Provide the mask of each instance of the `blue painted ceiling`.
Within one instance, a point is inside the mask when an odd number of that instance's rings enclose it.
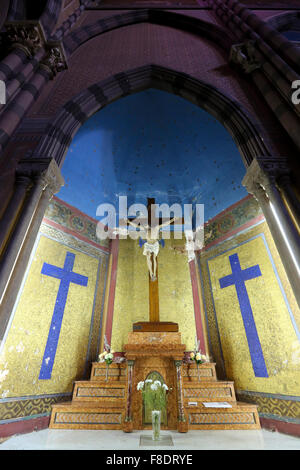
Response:
[[[128,205],[134,203],[147,203],[147,197],[154,197],[157,203],[205,204],[205,221],[210,219],[229,206],[241,199],[247,194],[241,183],[245,170],[241,157],[231,136],[218,121],[206,112],[182,98],[159,90],[151,89],[126,97],[112,103],[86,121],[77,133],[70,146],[62,167],[65,184],[57,196],[95,219],[98,204],[109,203],[118,207],[118,195],[128,196]]]

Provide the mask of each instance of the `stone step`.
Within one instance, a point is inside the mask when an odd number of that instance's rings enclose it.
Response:
[[[214,381],[217,380],[215,367],[215,363],[207,363],[199,364],[198,369],[196,363],[189,363],[187,364],[183,364],[182,370],[182,374],[183,382],[196,382],[203,380],[207,381],[210,380]]]
[[[229,403],[233,406],[230,408],[206,408],[203,404],[196,407],[192,406],[185,406],[185,412],[187,417],[189,430],[231,430],[261,429],[259,418],[256,406],[241,402],[234,403]]]
[[[99,403],[99,401],[104,402],[110,402],[113,407],[115,403],[120,405],[120,406],[124,405],[126,387],[126,383],[120,383],[113,381],[106,382],[102,382],[98,381],[76,381],[74,385],[73,394],[72,398],[73,402],[85,401],[91,401]]]
[[[108,380],[111,381],[122,382],[126,382],[127,372],[127,363],[112,363],[108,368]],[[101,381],[105,380],[107,368],[106,363],[100,362],[93,362],[90,377],[90,381]]]
[[[101,403],[101,406],[92,403],[84,402],[67,402],[59,404],[53,406],[49,428],[56,429],[70,429],[113,430],[121,430],[124,420],[125,406],[117,407],[110,406]]]
[[[222,401],[235,402],[236,400],[234,386],[234,382],[224,381],[210,381],[204,382],[205,381],[201,382],[184,383],[183,388],[183,394],[184,404],[188,404],[188,402],[215,402]]]

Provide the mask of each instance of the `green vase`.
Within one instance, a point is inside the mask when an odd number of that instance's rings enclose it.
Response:
[[[161,411],[159,410],[153,410],[152,413],[152,438],[154,441],[158,441],[160,440],[160,436],[161,418]]]

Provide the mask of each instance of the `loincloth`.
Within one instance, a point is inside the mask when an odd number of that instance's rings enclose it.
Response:
[[[143,255],[147,256],[147,255],[152,253],[156,256],[158,255],[159,249],[159,243],[157,240],[156,242],[152,244],[152,243],[145,242],[143,249]]]

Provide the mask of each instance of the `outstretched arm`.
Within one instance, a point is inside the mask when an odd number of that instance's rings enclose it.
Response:
[[[130,219],[126,219],[127,223],[136,228],[141,228],[145,230],[146,226],[145,228],[144,225],[140,224],[141,223],[138,224],[134,222],[133,223]]]
[[[179,217],[175,217],[171,219],[170,220],[159,225],[159,228],[167,226],[171,224],[176,220],[180,220],[183,218]]]
[[[145,235],[147,232],[147,227],[142,224],[135,224],[137,223],[130,221],[128,218],[127,220],[128,224],[129,224],[135,228],[137,229],[138,227],[140,235],[143,234],[145,237]]]

